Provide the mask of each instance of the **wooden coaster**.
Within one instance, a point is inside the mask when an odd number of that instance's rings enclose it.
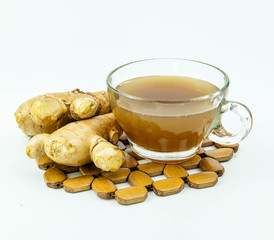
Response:
[[[128,178],[128,182],[133,186],[143,186],[149,189],[151,189],[153,181],[153,180],[149,175],[144,172],[138,170],[134,170],[136,171],[131,172]]]
[[[201,159],[202,158],[198,155],[195,155],[195,156],[187,160],[180,164],[180,166],[181,166],[186,170],[194,169],[197,168]]]
[[[98,177],[97,179],[96,177],[92,183],[92,188],[93,190],[97,195],[98,196],[104,199],[110,199],[114,197],[114,194],[117,189],[117,188],[113,183],[113,182],[108,179],[102,177]]]
[[[73,178],[68,179],[63,182],[63,187],[66,192],[73,193],[79,192],[83,191],[88,190],[91,188],[91,184],[95,177],[86,175],[87,176],[81,176]]]
[[[230,160],[233,156],[233,152],[234,153],[232,148],[218,148],[220,149],[208,150],[206,151],[205,154],[207,156],[215,159],[220,162],[226,161]]]
[[[218,175],[214,172],[206,171],[208,172],[203,172],[190,175],[187,178],[187,182],[189,186],[193,188],[197,188],[199,189],[213,186],[217,183],[218,179]]]
[[[174,194],[180,192],[184,187],[184,181],[180,178],[169,178],[157,181],[156,181],[152,184],[153,186],[153,190],[157,196],[166,196]]]
[[[174,177],[183,178],[185,181],[188,175],[189,175],[188,173],[182,166],[178,165],[166,165],[163,172],[166,177],[169,178]]]
[[[216,160],[212,158],[208,157],[204,157],[206,158],[202,158],[200,162],[199,167],[202,171],[212,171],[216,173],[219,177],[223,175],[224,171],[225,171],[223,166]]]
[[[125,161],[120,169],[115,172],[105,172],[98,168],[92,163],[79,167],[80,172],[83,176],[67,179],[63,171],[70,172],[74,172],[78,170],[78,166],[77,168],[57,164],[47,157],[36,160],[38,167],[45,170],[44,177],[47,186],[54,188],[59,188],[63,187],[65,191],[73,193],[83,191],[92,188],[99,197],[105,199],[110,199],[115,197],[118,203],[127,205],[142,202],[147,198],[148,190],[153,190],[156,195],[161,196],[166,196],[180,192],[184,187],[184,179],[191,188],[204,188],[214,186],[218,180],[218,176],[222,176],[224,172],[224,167],[218,162],[226,161],[232,158],[234,151],[237,152],[239,144],[226,146],[215,143],[206,138],[195,156],[187,160],[180,164],[173,165],[169,165],[153,162],[142,161],[138,162],[135,158],[139,160],[143,158],[135,154],[128,144],[125,152]],[[132,187],[117,190],[117,187],[113,184],[117,184],[128,181]],[[188,175],[187,171],[199,167],[204,172]],[[152,177],[156,176],[163,174],[168,178],[154,182]],[[218,149],[210,150],[206,150],[206,146],[211,146],[213,143]],[[126,139],[122,140],[126,143]]]
[[[132,186],[132,187],[121,189],[116,191],[115,194],[115,198],[117,202],[121,204],[126,205],[142,202],[147,198],[147,194],[148,192],[145,186]]]
[[[79,168],[80,173],[83,175],[89,175],[98,176],[102,171],[101,169],[97,168],[93,162],[88,164],[87,164],[80,167]]]
[[[102,176],[105,178],[106,178],[110,180],[115,184],[122,183],[127,181],[128,176],[130,173],[131,172],[129,168],[120,168],[120,169],[114,172],[102,172],[101,175]]]
[[[39,159],[36,159],[36,161],[38,168],[42,169],[43,170],[47,170],[49,168],[54,167],[55,162],[51,159],[48,157],[46,156]]]
[[[218,148],[232,148],[236,154],[236,152],[237,152],[239,148],[239,144],[238,143],[236,144],[227,145],[216,143],[215,142],[215,146]]]
[[[51,188],[56,188],[54,189],[62,188],[63,186],[63,182],[66,178],[66,174],[65,176],[64,172],[57,168],[50,168],[46,170],[43,176],[47,186]]]
[[[165,167],[165,164],[163,164],[152,162],[148,162],[150,163],[141,164],[137,166],[137,169],[146,173],[150,176],[152,177],[155,176],[162,175],[164,167]]]

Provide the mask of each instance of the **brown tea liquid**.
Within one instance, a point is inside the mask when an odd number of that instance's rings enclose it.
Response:
[[[200,144],[204,136],[211,124],[215,116],[216,108],[213,108],[209,100],[186,103],[162,103],[152,102],[154,103],[136,101],[131,99],[125,99],[121,97],[116,104],[112,106],[115,116],[130,140],[141,147],[152,151],[163,152],[174,152],[185,151],[193,148]],[[187,77],[177,76],[147,76],[128,80],[115,87],[120,91],[138,97],[149,99],[166,100],[180,100],[199,97],[213,93],[219,90],[216,86],[208,82],[201,80]]]

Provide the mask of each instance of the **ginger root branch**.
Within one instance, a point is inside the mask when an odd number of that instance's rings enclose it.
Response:
[[[19,126],[24,133],[30,136],[43,133],[51,133],[70,122],[77,120],[86,119],[98,115],[109,113],[111,109],[106,91],[104,91],[93,93],[85,93],[75,89],[73,92],[53,93],[49,93],[31,99],[19,106],[15,113],[16,120]]]
[[[116,144],[122,132],[122,131],[112,113],[98,116],[93,118],[70,123],[54,132],[51,134],[39,134],[30,139],[26,151],[30,158],[39,158],[46,155],[57,163],[70,166],[81,166],[90,162],[93,161],[96,166],[106,171],[117,171],[121,166],[124,161],[125,157],[122,150],[113,144]],[[108,142],[109,139],[112,143]]]

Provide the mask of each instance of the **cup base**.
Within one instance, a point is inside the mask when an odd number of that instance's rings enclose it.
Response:
[[[176,152],[158,152],[145,149],[132,142],[129,139],[129,142],[133,151],[137,154],[144,158],[151,160],[155,162],[166,164],[179,164],[187,160],[195,155],[199,147],[200,146],[198,146],[186,151]]]

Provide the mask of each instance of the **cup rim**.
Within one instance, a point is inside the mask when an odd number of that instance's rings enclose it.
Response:
[[[116,68],[109,73],[106,80],[107,84],[107,87],[117,94],[134,100],[148,102],[169,103],[185,103],[197,101],[201,101],[216,97],[217,96],[223,93],[228,87],[230,82],[228,76],[224,71],[219,68],[215,66],[201,61],[189,59],[179,58],[151,58],[147,59],[144,59],[130,62],[122,65]],[[206,65],[217,70],[223,74],[225,82],[223,87],[221,88],[217,91],[213,93],[199,97],[192,98],[186,99],[168,100],[164,100],[145,98],[139,97],[129,94],[123,92],[117,89],[112,85],[111,78],[113,74],[122,68],[126,66],[141,62],[153,61],[157,61],[158,60],[175,60],[192,62],[197,63],[204,65]]]

